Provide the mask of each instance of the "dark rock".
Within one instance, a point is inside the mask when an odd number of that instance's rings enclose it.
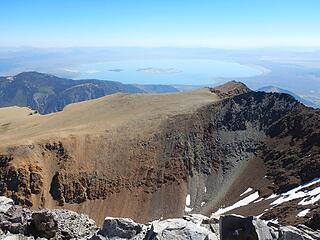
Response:
[[[107,217],[104,222],[102,229],[98,232],[98,234],[108,238],[112,238],[114,237],[128,239],[132,238],[138,234],[142,231],[142,225],[137,223],[136,223],[130,219],[124,218],[117,218]]]
[[[230,215],[226,216],[221,216],[219,220],[220,235],[220,239],[223,240],[259,240],[257,233],[253,224],[253,217],[249,217],[245,218],[238,216],[233,215]]]
[[[54,216],[52,212],[48,210],[43,210],[45,211],[35,212],[32,215],[31,225],[30,223],[29,231],[32,235],[36,237],[51,238],[55,237],[57,233],[58,229],[58,224],[57,220],[54,219]]]
[[[306,223],[307,226],[314,230],[320,230],[320,213],[314,213],[312,216]]]
[[[8,232],[15,234],[27,234],[28,232],[28,225],[29,225],[32,213],[29,209],[23,208],[19,206],[12,206],[5,214],[1,215],[0,222],[0,227],[3,231]]]

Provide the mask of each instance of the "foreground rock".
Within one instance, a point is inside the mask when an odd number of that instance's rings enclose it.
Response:
[[[0,207],[2,210],[0,213],[0,239],[71,239],[87,239],[94,235],[98,228],[95,224],[95,222],[85,215],[66,210],[47,210],[37,211],[33,212],[26,208],[12,205],[10,199],[3,199],[6,204]],[[11,205],[10,208],[7,204]]]
[[[243,217],[235,215],[228,215],[218,218],[209,218],[202,215],[196,214],[189,215],[182,218],[159,220],[146,224],[139,224],[128,218],[115,218],[109,217],[105,218],[104,224],[100,229],[96,226],[94,221],[90,219],[85,215],[62,209],[52,210],[45,209],[41,211],[32,211],[26,208],[13,205],[11,199],[1,198],[0,215],[0,239],[15,240],[53,239],[58,240],[67,239],[112,240],[130,239],[133,240],[182,240],[186,239],[191,240],[247,240],[307,240],[320,239],[320,231],[308,227],[304,225],[292,226],[281,226],[271,222],[267,222],[254,217]],[[315,215],[314,221],[310,222],[310,226],[317,226],[318,219]]]
[[[272,222],[268,222],[252,217],[245,217],[234,215],[221,216],[220,219],[210,218],[200,215],[190,215],[179,219],[158,220],[145,225],[138,224],[129,219],[124,219],[106,218],[104,225],[91,240],[123,239],[142,240],[175,240],[179,239],[198,240],[282,240],[307,240],[320,239],[320,232],[311,229],[303,225],[299,225],[295,227],[291,226],[281,226]]]

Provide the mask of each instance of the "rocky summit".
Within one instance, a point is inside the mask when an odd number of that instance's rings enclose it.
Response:
[[[151,94],[140,93],[136,94],[119,93],[66,106],[63,111],[46,115],[41,115],[26,107],[9,107],[0,109],[0,194],[13,200],[2,198],[3,228],[4,234],[20,234],[37,238],[67,235],[61,239],[80,239],[84,236],[94,239],[282,239],[318,239],[320,199],[320,110],[304,106],[288,94],[256,92],[239,82],[230,82],[215,88],[207,88],[185,93]],[[87,215],[103,228],[96,230],[85,215],[78,215],[74,212]],[[81,222],[68,222],[74,218]]]
[[[110,239],[117,240],[125,239],[140,240],[174,240],[178,239],[207,240],[235,240],[239,239],[262,240],[289,240],[298,239],[305,240],[320,239],[320,231],[316,231],[304,225],[292,226],[282,226],[272,222],[264,221],[254,217],[244,217],[237,215],[227,215],[216,218],[209,218],[199,214],[195,214],[187,215],[182,218],[169,219],[163,220],[157,220],[144,224],[137,223],[130,219],[126,218],[120,218],[106,217],[102,226],[98,228],[94,221],[85,215],[76,213],[68,210],[52,210],[44,209],[40,211],[31,211],[23,207],[13,205],[13,200],[2,197],[1,201],[0,226],[0,239],[14,240],[15,239],[27,240],[38,239],[67,239],[71,240],[75,239],[106,240]]]

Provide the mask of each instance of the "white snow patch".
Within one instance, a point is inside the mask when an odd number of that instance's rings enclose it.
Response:
[[[207,192],[207,188],[205,186],[204,190],[205,194]]]
[[[309,197],[305,198],[298,203],[300,205],[305,205],[314,204],[320,200],[320,187],[318,187],[308,192],[308,196]]]
[[[189,207],[186,206],[185,208],[185,212],[191,212],[193,209]]]
[[[270,204],[275,205],[276,205],[284,203],[295,199],[304,198],[303,200],[299,202],[299,205],[303,205],[312,204],[319,200],[320,198],[320,187],[318,187],[312,190],[308,191],[303,190],[303,189],[313,185],[319,182],[320,182],[320,178],[317,178],[306,184],[302,185],[290,190],[287,192],[280,195],[281,196]]]
[[[311,209],[306,209],[302,211],[297,214],[297,217],[303,217],[307,215],[305,214],[308,214],[310,210]]]
[[[267,199],[266,197],[267,200],[272,199],[278,197],[278,195],[274,194],[270,195]]]
[[[264,200],[264,198],[260,198],[257,200],[253,202],[256,203],[257,203],[263,200]]]
[[[252,191],[253,191],[253,189],[249,187],[248,189],[241,194],[239,195],[242,196]]]
[[[186,206],[190,206],[191,202],[191,197],[189,193],[186,197]]]
[[[279,224],[279,223],[278,219],[273,219],[268,221],[271,222],[275,224]]]
[[[237,202],[232,205],[225,208],[220,208],[219,210],[212,214],[213,215],[220,215],[224,213],[228,212],[232,210],[240,207],[245,206],[258,199],[259,198],[259,194],[258,191],[257,191]]]
[[[201,207],[205,205],[205,202],[201,202]]]
[[[261,216],[265,213],[262,213],[256,216],[257,218],[261,218]]]

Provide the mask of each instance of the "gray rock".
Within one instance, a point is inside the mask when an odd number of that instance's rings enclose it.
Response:
[[[0,212],[0,229],[4,232],[1,236],[0,239],[6,238],[19,239],[25,239],[21,236],[32,236],[38,239],[42,238],[67,239],[87,239],[94,235],[98,228],[93,220],[90,219],[87,215],[81,214],[66,210],[47,210],[37,211],[32,213],[29,209],[18,206],[12,206],[6,210],[6,213]],[[7,201],[10,205],[10,201]]]
[[[26,236],[19,234],[14,234],[8,233],[2,236],[1,237],[0,239],[5,240],[34,240],[35,238],[31,236],[31,237]]]
[[[112,239],[129,239],[134,237],[139,234],[142,230],[144,225],[136,223],[132,220],[127,218],[116,218],[108,217],[104,219],[104,223],[102,229],[97,233],[100,235],[107,238]]]
[[[15,234],[26,234],[28,231],[28,226],[31,219],[32,214],[30,210],[19,206],[11,206],[5,214],[0,214],[0,227],[3,231],[8,232]]]
[[[270,226],[268,226],[266,222],[260,219],[254,218],[253,217],[253,222],[252,222],[255,228],[256,234],[257,232],[258,238],[260,240],[272,240],[279,239],[279,231],[278,231],[274,228]]]
[[[6,213],[14,204],[13,200],[9,198],[2,196],[0,196],[0,213]]]
[[[182,239],[205,240],[218,240],[218,236],[204,226],[202,224],[202,220],[197,217],[192,217],[188,219],[169,219],[162,221],[153,221],[151,227],[146,237],[147,240],[167,240]]]
[[[320,232],[318,229],[317,231],[311,228],[310,228],[307,226],[300,224],[296,227],[300,230],[307,234],[314,239],[320,240]]]
[[[98,229],[98,228],[93,220],[88,217],[88,216],[83,214],[79,214],[75,212],[67,210],[58,209],[56,210],[52,210],[53,215],[55,220],[57,221],[59,238],[64,239],[87,239],[93,236],[94,234]]]
[[[281,235],[279,239],[284,240],[313,240],[317,239],[310,236],[310,235],[303,231],[295,227],[291,226],[285,226],[287,227],[282,227],[280,228],[281,232]]]

